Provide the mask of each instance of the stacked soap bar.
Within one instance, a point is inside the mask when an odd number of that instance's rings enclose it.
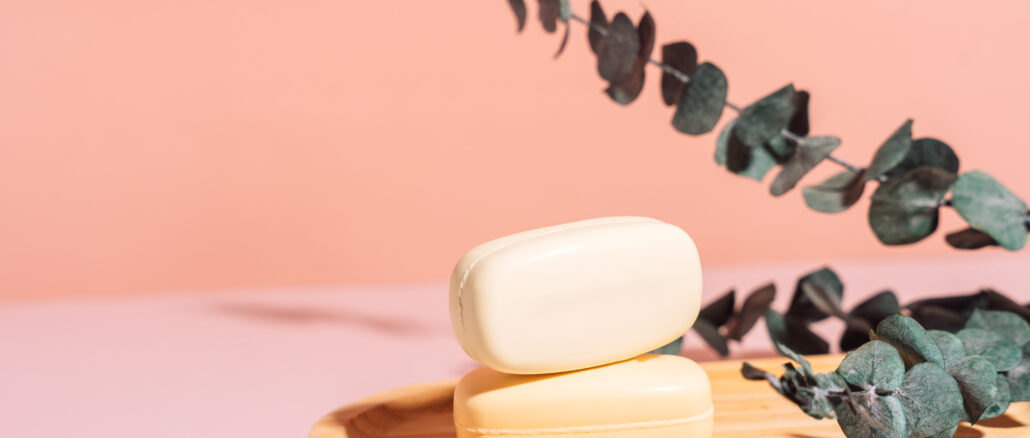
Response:
[[[637,217],[610,217],[577,222],[523,232],[491,241],[470,250],[458,263],[451,277],[450,302],[452,326],[462,348],[483,366],[460,379],[455,392],[454,416],[458,438],[489,437],[708,438],[712,428],[712,404],[708,378],[696,363],[680,356],[645,354],[676,339],[688,330],[700,312],[701,272],[696,248],[689,236],[679,228],[654,219]]]

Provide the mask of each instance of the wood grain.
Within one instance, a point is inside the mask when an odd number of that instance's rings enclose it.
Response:
[[[346,405],[327,415],[317,422],[309,434],[310,438],[455,438],[452,422],[452,397],[455,381],[444,381],[399,388]],[[739,373],[741,361],[732,360],[700,363],[711,379],[715,409],[715,438],[744,437],[774,437],[793,438],[844,437],[834,420],[814,420],[770,388],[766,382],[744,380]],[[1003,416],[971,426],[963,423],[955,436],[959,438],[989,437],[998,438],[1030,436],[1030,403],[1015,403]],[[812,366],[818,371],[828,371],[834,369],[843,357],[839,355],[811,356]],[[776,373],[787,360],[782,358],[748,360],[754,365]]]

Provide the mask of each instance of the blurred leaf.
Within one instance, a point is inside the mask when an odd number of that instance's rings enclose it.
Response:
[[[962,396],[957,383],[938,363],[921,363],[912,367],[906,374],[902,384],[894,394],[901,402],[905,412],[906,424],[910,436],[919,436],[930,437],[952,429],[964,415],[964,410]]]
[[[834,410],[839,425],[846,436],[853,438],[906,438],[906,419],[903,405],[896,397],[865,393],[856,393],[852,396],[854,403],[843,402],[836,405]],[[878,425],[869,420],[867,416],[873,418]]]
[[[679,131],[687,134],[698,135],[706,133],[713,129],[721,116],[726,102],[727,88],[728,84],[725,76],[721,70],[713,64],[705,62],[697,67],[681,94],[672,122],[673,126]]]
[[[598,0],[592,0],[591,5],[590,25],[588,32],[588,42],[594,54],[600,54],[601,47],[605,38],[599,29],[603,29],[607,30],[608,26],[607,18]]]
[[[1011,339],[1019,346],[1027,344],[1030,340],[1030,325],[1022,318],[1018,315],[1007,311],[985,310],[976,309],[972,314],[966,324],[966,328],[974,328],[986,330],[1001,334]]]
[[[698,64],[698,55],[694,46],[690,42],[682,41],[668,44],[662,46],[662,63],[689,76],[692,75]],[[672,106],[679,100],[686,83],[682,81],[673,74],[668,72],[663,72],[661,82],[661,90],[663,101],[667,106]]]
[[[948,234],[945,241],[951,246],[958,249],[980,249],[989,246],[997,246],[998,244],[991,236],[987,234],[972,228],[966,228],[966,229]]]
[[[835,137],[824,136],[820,137],[806,137],[801,140],[794,154],[784,164],[780,172],[770,186],[770,191],[773,196],[781,196],[793,188],[804,176],[828,156],[841,144],[840,139]]]
[[[808,360],[803,357],[802,354],[794,351],[788,346],[781,343],[776,343],[775,346],[778,351],[784,356],[792,360],[802,366],[804,376],[814,378],[815,374]]]
[[[861,199],[865,185],[864,172],[855,173],[849,170],[845,170],[817,185],[804,187],[803,192],[804,199],[809,208],[823,213],[836,213],[845,211]]]
[[[706,320],[716,327],[720,327],[726,324],[734,314],[735,302],[735,291],[731,290],[719,298],[713,301],[701,309],[698,317]]]
[[[938,168],[928,166],[919,168],[908,173],[902,178],[892,179],[883,184],[874,192],[868,216],[870,225],[874,233],[881,242],[888,245],[895,245],[913,243],[921,240],[936,230],[938,222],[938,209],[944,195],[955,180],[955,174]]]
[[[570,5],[569,0],[558,0],[558,19],[563,22],[567,23],[571,18],[572,14]]]
[[[796,147],[791,144],[782,136],[775,136],[766,141],[764,147],[776,158],[777,163],[781,163],[793,156],[796,149]]]
[[[963,343],[956,335],[942,330],[928,330],[927,332],[931,338],[941,351],[945,365],[948,366],[968,356],[967,355]]]
[[[856,350],[847,354],[835,372],[840,375],[849,383],[863,389],[875,388],[876,390],[891,391],[899,387],[904,379],[905,365],[897,350],[888,343],[877,341],[871,341]]]
[[[813,287],[826,292],[838,308],[843,295],[843,285],[838,276],[829,267],[825,267],[807,274],[799,279],[790,305],[787,311],[787,316],[800,321],[811,322],[822,320],[831,315],[812,300],[811,292]]]
[[[803,90],[799,90],[794,94],[793,101],[794,112],[788,124],[789,131],[799,136],[804,137],[808,135],[810,131],[809,118],[809,105],[810,95],[808,91]]]
[[[770,138],[780,135],[780,131],[788,126],[794,112],[794,88],[792,84],[787,85],[743,109],[740,114],[738,123],[735,129],[735,134],[745,144],[752,147],[760,147]]]
[[[944,308],[932,305],[927,305],[916,308],[910,308],[912,318],[916,319],[919,323],[929,330],[940,330],[954,333],[962,329],[965,323],[965,319],[958,313]]]
[[[727,343],[726,337],[719,333],[717,328],[706,320],[702,319],[699,319],[694,322],[693,328],[702,338],[707,343],[720,354],[720,356],[725,357],[729,355],[729,351]]]
[[[842,352],[848,352],[856,349],[869,342],[869,328],[864,329],[858,325],[847,324],[840,340],[839,345]],[[866,326],[873,326],[871,323]]]
[[[1005,374],[1007,380],[1009,384],[1012,402],[1030,401],[1030,342],[1022,347],[1022,352],[1023,356],[1019,364],[1015,367],[1008,370]]]
[[[979,171],[971,171],[962,174],[955,183],[953,189],[952,203],[956,210],[971,227],[986,233],[1008,250],[1018,250],[1024,247],[1027,241],[1027,231],[1025,222],[1027,206],[1023,201],[986,173]]]
[[[729,170],[737,175],[761,181],[765,174],[776,165],[777,159],[763,148],[752,148],[742,144],[732,133],[733,127],[736,123],[736,119],[726,125],[718,137],[715,159],[718,164],[723,165]]]
[[[770,308],[764,315],[768,332],[773,341],[801,354],[807,355],[816,354],[825,354],[829,352],[829,347],[828,343],[809,329],[806,323],[785,317]]]
[[[866,181],[876,179],[896,166],[903,160],[911,148],[912,143],[911,134],[913,120],[909,119],[891,135],[877,151],[872,162],[868,168],[865,177]]]
[[[966,414],[965,419],[973,424],[980,419],[984,412],[995,403],[998,394],[997,385],[998,373],[993,364],[982,356],[968,356],[947,366],[947,372],[957,381],[963,400]]]
[[[849,314],[869,321],[876,325],[884,319],[891,315],[901,313],[901,307],[895,294],[890,291],[883,291],[856,305],[849,313]]]
[[[521,33],[524,28],[527,16],[527,9],[524,0],[507,0],[514,14],[517,21],[517,31]]]
[[[554,33],[557,29],[557,23],[559,15],[559,7],[558,0],[538,0],[539,10],[539,18],[545,31],[549,33]]]
[[[897,349],[908,368],[924,362],[929,362],[943,368],[944,364],[943,353],[923,327],[913,319],[902,315],[891,315],[880,322],[875,331],[875,337],[892,345]]]
[[[748,380],[767,380],[774,379],[775,376],[765,371],[755,367],[747,362],[743,362],[742,365],[741,372],[743,377]]]
[[[980,420],[984,420],[997,417],[1004,413],[1011,403],[1011,397],[1010,386],[1006,377],[1001,374],[996,374],[996,381],[997,393],[994,401],[991,406],[987,408],[980,418]]]
[[[992,362],[998,371],[1006,371],[1019,365],[1022,358],[1022,350],[1013,340],[1001,334],[982,329],[967,328],[960,331],[955,335],[963,342],[967,355],[978,355],[983,356]]]
[[[613,19],[608,28],[608,33],[602,42],[598,56],[598,71],[601,77],[610,82],[616,81],[622,76],[631,72],[641,46],[641,42],[636,28],[629,17],[625,14],[620,12]]]
[[[890,177],[902,177],[910,171],[923,166],[936,167],[957,174],[959,167],[959,160],[953,151],[947,144],[932,138],[921,138],[912,141],[910,149],[902,161],[888,171],[886,175]]]
[[[666,354],[677,355],[680,353],[685,335],[679,337],[673,341],[657,349],[651,351],[650,353],[655,354]]]
[[[991,289],[983,289],[977,294],[986,304],[986,309],[993,310],[1000,310],[1010,312],[1020,316],[1030,324],[1030,309],[1020,305],[1004,295]]]
[[[560,56],[566,48],[570,33],[570,27],[567,22],[565,26],[565,31],[562,38],[560,45],[557,51],[554,56],[556,59]]]
[[[739,313],[730,321],[727,332],[729,338],[737,341],[741,341],[744,335],[750,331],[756,323],[760,317],[766,313],[775,297],[776,293],[775,284],[769,283],[752,292],[745,300],[742,305]]]
[[[611,83],[606,92],[616,102],[626,106],[638,97],[644,85],[645,73],[645,67],[649,60],[655,41],[655,23],[650,13],[646,11],[638,25],[637,30],[640,43],[640,49],[630,72]]]

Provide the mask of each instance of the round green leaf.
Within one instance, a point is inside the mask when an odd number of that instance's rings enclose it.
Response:
[[[792,83],[766,96],[742,110],[739,117],[740,121],[737,127],[737,135],[744,144],[753,147],[760,147],[769,139],[775,136],[779,136],[781,130],[787,127],[794,113],[794,97],[795,91]]]
[[[903,160],[885,174],[890,177],[901,177],[910,171],[923,166],[936,167],[957,174],[959,167],[959,159],[950,147],[943,142],[932,138],[920,138],[912,141],[910,149]]]
[[[1018,345],[1024,345],[1030,342],[1030,325],[1021,317],[1015,313],[1003,311],[975,309],[966,324],[966,328],[975,328],[987,330],[1002,334],[1011,339]]]
[[[908,436],[919,437],[931,437],[951,429],[965,416],[962,396],[957,383],[938,363],[924,362],[914,366],[907,372],[901,385],[894,393],[904,407]]]
[[[927,332],[941,351],[942,352],[945,365],[948,366],[966,357],[966,353],[965,348],[961,340],[953,334],[942,330],[928,330]]]
[[[861,197],[864,191],[865,183],[862,172],[853,172],[849,170],[844,170],[821,183],[817,185],[805,187],[803,191],[803,196],[807,206],[816,211],[827,213],[836,213],[845,211],[857,202]]]
[[[828,136],[820,137],[806,137],[801,140],[793,155],[785,162],[780,172],[770,186],[770,193],[774,196],[783,195],[793,188],[805,175],[832,153],[841,143],[840,138]],[[738,130],[743,128],[738,126]]]
[[[979,171],[970,171],[959,176],[953,187],[952,203],[956,210],[971,227],[988,234],[1003,247],[1012,251],[1022,249],[1027,244],[1027,231],[1025,223],[1027,204],[986,173]]]
[[[1008,370],[1005,374],[1010,387],[1011,397],[1012,402],[1030,401],[1030,342],[1022,347],[1022,352],[1023,356],[1019,364],[1015,367]]]
[[[568,22],[572,15],[571,8],[569,0],[558,0],[558,19],[564,22]]]
[[[601,45],[598,55],[598,72],[603,79],[612,82],[629,73],[632,69],[641,47],[641,42],[636,27],[626,14],[620,12],[613,19],[607,30],[607,34]]]
[[[913,319],[902,315],[891,315],[880,322],[875,331],[875,337],[892,345],[897,349],[908,368],[924,362],[930,362],[940,367],[944,367],[944,358],[942,352],[924,328]]]
[[[716,143],[715,160],[717,164],[724,166],[732,172],[738,175],[759,181],[777,164],[776,159],[773,155],[763,148],[752,148],[742,144],[733,134],[733,129],[738,119],[734,119],[727,124],[720,133]],[[734,155],[733,160],[729,159],[731,148]],[[742,158],[739,156],[742,152],[747,156]],[[729,165],[732,160],[734,165]]]
[[[843,295],[843,284],[834,271],[829,268],[823,268],[807,274],[799,279],[787,313],[792,318],[800,321],[813,322],[824,319],[831,314],[834,308],[838,308]],[[821,296],[826,296],[822,303],[817,303]],[[815,290],[822,291],[818,295]]]
[[[873,232],[882,243],[889,245],[909,244],[923,239],[936,230],[938,223],[938,209],[944,196],[955,179],[955,175],[942,169],[931,167],[922,167],[907,173],[904,177],[890,180],[880,185],[873,195],[868,217]]]
[[[1010,405],[1011,401],[1010,385],[1005,375],[997,373],[996,378],[997,394],[993,404],[984,411],[979,420],[984,420],[997,417],[1004,413]]]
[[[875,394],[863,393],[854,394],[854,404],[844,402],[837,404],[834,411],[837,417],[837,421],[845,435],[850,438],[906,438],[906,418],[903,405],[897,398],[890,396],[879,396]],[[868,420],[866,414],[875,419],[882,427],[878,427]],[[861,413],[856,409],[864,409],[866,416]]]
[[[726,101],[728,82],[722,71],[713,64],[706,62],[697,67],[681,94],[672,122],[673,126],[679,131],[691,135],[699,135],[709,132],[714,128],[722,114]]]
[[[877,151],[864,177],[867,181],[877,179],[888,171],[896,166],[904,159],[911,147],[912,142],[911,138],[912,120],[908,119],[891,135]]]
[[[1023,354],[1019,346],[1011,339],[1002,334],[983,329],[968,328],[958,331],[957,335],[964,345],[967,355],[981,355],[991,361],[999,371],[1006,371],[1019,365]]]
[[[856,350],[847,354],[835,372],[840,375],[850,384],[866,389],[873,387],[879,391],[891,391],[899,387],[905,376],[905,365],[898,351],[889,344],[879,341],[871,341]]]
[[[995,404],[998,392],[997,387],[998,372],[992,363],[983,356],[968,356],[947,366],[947,371],[957,382],[962,395],[966,414],[965,419],[971,423],[978,421],[986,410]]]

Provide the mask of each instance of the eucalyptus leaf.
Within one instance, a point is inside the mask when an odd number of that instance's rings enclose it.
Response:
[[[810,330],[806,322],[785,317],[770,308],[765,314],[766,327],[770,336],[775,343],[785,346],[791,350],[801,354],[825,354],[829,352],[829,344],[815,333]]]
[[[572,15],[570,3],[570,0],[558,0],[558,19],[563,22],[568,22]]]
[[[770,138],[780,135],[780,131],[787,127],[794,113],[794,97],[795,91],[792,84],[787,85],[743,109],[740,114],[738,124],[735,130],[736,134],[743,143],[749,146],[758,147],[762,145]]]
[[[801,137],[807,136],[810,132],[809,113],[810,92],[803,90],[798,90],[794,95],[794,99],[793,104],[794,108],[794,112],[788,124],[789,131]]]
[[[570,26],[565,22],[565,30],[559,47],[557,51],[553,57],[558,58],[564,51],[567,46],[567,43],[569,39],[570,33]]]
[[[777,158],[767,150],[761,147],[751,147],[743,144],[731,131],[727,142],[726,168],[737,175],[753,179],[760,182],[764,177],[777,163]]]
[[[800,354],[792,350],[788,346],[779,343],[775,343],[776,349],[784,356],[801,365],[805,376],[814,378],[815,374],[811,366],[809,361]]]
[[[680,336],[671,342],[663,346],[651,351],[650,353],[655,354],[664,354],[677,355],[680,353],[685,336]]]
[[[912,140],[912,120],[908,119],[885,141],[877,151],[871,163],[868,168],[864,179],[871,180],[877,179],[896,166],[903,160],[911,148]]]
[[[778,163],[783,163],[793,156],[796,149],[796,147],[789,142],[782,136],[775,136],[766,141],[764,146],[776,159]]]
[[[979,230],[989,235],[1003,247],[1009,250],[1019,250],[1027,244],[1027,229],[1025,225],[1027,206],[1023,201],[986,173],[979,171],[971,171],[962,174],[955,183],[953,189],[952,203],[956,210],[973,229]]]
[[[925,328],[931,330],[941,330],[953,333],[957,332],[963,328],[966,320],[958,313],[945,308],[933,305],[924,305],[926,306],[913,307],[909,308],[911,317],[915,319]]]
[[[607,30],[607,35],[602,42],[598,56],[598,72],[603,79],[612,82],[631,72],[641,47],[641,42],[636,28],[629,17],[625,14],[620,12],[614,17]]]
[[[956,178],[954,174],[938,168],[926,166],[911,171],[901,178],[892,179],[880,185],[873,195],[868,217],[871,228],[878,239],[884,244],[893,245],[913,243],[923,239],[936,230],[938,223],[938,210],[944,196]]]
[[[1030,401],[1030,342],[1022,347],[1022,357],[1019,364],[1015,367],[1008,370],[1004,374],[1009,384],[1012,402]]]
[[[845,211],[861,199],[865,186],[864,172],[854,172],[850,170],[844,170],[817,185],[805,187],[803,191],[803,196],[807,206],[816,211],[827,213],[836,213]]]
[[[928,362],[943,368],[944,364],[943,353],[923,327],[912,318],[901,315],[891,315],[878,324],[875,333],[876,338],[892,345],[897,349],[905,363],[907,368],[911,368],[920,363]]]
[[[972,328],[966,328],[956,334],[962,342],[968,355],[978,355],[983,356],[993,363],[998,371],[1007,371],[1019,365],[1023,355],[1021,348],[1011,339],[1002,334],[987,330]]]
[[[775,378],[775,376],[765,371],[755,367],[746,361],[742,363],[741,373],[743,377],[748,380],[770,380]]]
[[[930,138],[920,138],[912,141],[910,149],[902,161],[888,171],[886,175],[890,177],[901,177],[910,171],[920,167],[927,166],[936,167],[952,173],[957,173],[959,168],[959,159],[948,145],[936,139]]]
[[[927,332],[943,354],[943,359],[946,367],[954,363],[967,357],[964,345],[960,339],[955,335],[946,331],[940,330],[928,330]]]
[[[760,317],[766,313],[775,297],[776,293],[776,289],[774,283],[769,283],[753,291],[744,301],[739,312],[730,322],[728,327],[727,332],[729,338],[737,341],[741,341],[744,335],[750,331],[756,323]]]
[[[978,230],[971,228],[970,228],[947,234],[945,240],[949,245],[957,249],[979,249],[990,246],[996,246],[999,244],[991,236]]]
[[[1004,413],[1008,408],[1011,402],[1011,397],[1010,386],[1006,376],[997,373],[996,378],[997,395],[991,406],[987,408],[981,416],[979,420],[985,420],[997,417]]]
[[[720,354],[720,356],[725,357],[729,355],[729,351],[726,337],[719,333],[718,329],[708,321],[703,319],[697,319],[692,327],[701,337],[707,343]]]
[[[901,307],[897,298],[893,291],[887,291],[883,291],[867,299],[853,308],[849,313],[850,315],[864,319],[870,322],[875,326],[890,315],[901,313]]]
[[[527,14],[527,9],[524,0],[507,0],[517,21],[517,32],[522,32],[524,28],[526,22]]]
[[[810,171],[832,153],[841,143],[840,138],[827,136],[819,137],[806,137],[801,140],[794,154],[784,164],[780,172],[770,186],[770,193],[774,196],[781,196],[790,190]]]
[[[637,27],[638,37],[640,44],[637,56],[631,69],[628,73],[611,82],[605,92],[616,102],[623,105],[627,105],[635,100],[639,95],[643,88],[645,76],[645,67],[649,60],[655,41],[655,23],[650,13],[645,11]]]
[[[539,12],[539,18],[545,31],[549,33],[554,33],[557,29],[557,23],[559,16],[559,0],[538,0]]]
[[[986,330],[1001,334],[1011,339],[1019,346],[1027,344],[1030,340],[1030,325],[1022,318],[1018,315],[1007,311],[985,310],[975,309],[966,324],[966,328],[974,328]]]
[[[825,267],[807,274],[799,279],[790,305],[787,311],[787,316],[801,321],[812,322],[824,319],[830,315],[824,304],[817,305],[813,300],[813,287],[824,291],[838,307],[843,295],[843,285],[836,273],[828,267]]]
[[[925,362],[913,366],[906,374],[901,386],[894,393],[904,408],[907,428],[909,437],[932,437],[953,428],[965,414],[962,396],[957,383],[938,363]]]
[[[904,379],[905,371],[905,365],[898,351],[892,345],[879,341],[871,341],[856,350],[847,354],[835,372],[842,376],[848,383],[864,389],[874,388],[883,391],[891,391],[899,387]]]
[[[599,55],[604,41],[605,37],[601,30],[607,30],[608,26],[608,21],[602,6],[598,0],[592,0],[591,5],[590,25],[588,32],[588,39],[589,45],[593,53]]]
[[[720,327],[726,324],[734,314],[735,302],[735,291],[731,290],[719,298],[713,301],[700,310],[698,318],[703,319],[707,321],[716,327]]]
[[[962,395],[966,414],[965,419],[974,424],[980,419],[986,410],[995,404],[998,394],[997,381],[998,373],[994,365],[987,359],[982,356],[968,356],[947,366],[947,371],[957,382]]]
[[[903,405],[895,396],[881,396],[869,393],[854,394],[855,403],[839,403],[834,410],[838,423],[845,435],[849,438],[906,438],[906,418]],[[870,416],[880,423],[879,428],[868,420],[866,415]],[[862,414],[858,409],[865,409],[866,416]]]
[[[685,86],[678,103],[672,122],[673,126],[679,131],[691,135],[699,135],[709,132],[714,128],[722,114],[726,101],[728,82],[722,71],[713,64],[707,62],[698,66],[694,71],[690,81]]]
[[[692,75],[698,64],[698,54],[695,47],[689,42],[681,41],[664,45],[662,48],[662,63],[688,76]],[[668,106],[674,105],[679,99],[685,87],[686,83],[672,73],[663,71],[661,82],[661,90],[663,102]]]

